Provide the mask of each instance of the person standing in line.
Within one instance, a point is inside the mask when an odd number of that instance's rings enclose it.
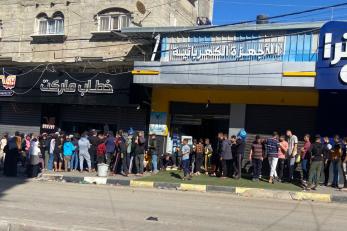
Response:
[[[338,188],[343,188],[344,184],[343,174],[341,166],[341,160],[342,152],[340,144],[335,144],[332,150],[331,155],[331,162],[329,170],[329,177],[328,186],[330,186]]]
[[[332,144],[331,146],[329,137],[325,136],[323,139],[323,165],[320,176],[320,181],[322,185],[326,185],[328,184],[329,176],[329,170],[331,162],[331,156]]]
[[[98,140],[97,151],[97,163],[99,164],[103,164],[105,163],[106,147],[105,142],[105,138],[101,137],[100,136]]]
[[[256,135],[255,140],[252,144],[249,156],[249,160],[250,160],[253,166],[253,170],[252,179],[254,181],[259,181],[259,179],[261,175],[263,158],[264,158],[264,147],[261,141],[261,137],[258,135]]]
[[[54,149],[55,151],[55,146],[58,136],[55,134],[53,134],[51,139],[50,142],[49,155],[50,153],[48,164],[48,170],[51,171],[53,170],[53,165],[55,158],[55,154]]]
[[[4,151],[5,146],[7,145],[8,139],[8,135],[6,132],[2,137],[0,141],[0,169],[4,168],[3,167],[5,157],[6,153]]]
[[[345,182],[347,179],[347,137],[344,137],[342,140],[342,158],[341,156],[342,168]]]
[[[63,136],[59,136],[57,133],[57,138],[55,143],[54,154],[54,170],[58,172],[61,172],[63,160],[63,146],[64,140]]]
[[[44,161],[43,168],[44,170],[48,170],[49,154],[50,145],[50,141],[51,137],[47,135],[49,134],[43,133],[40,142],[41,154],[43,157]]]
[[[303,173],[303,177],[304,183],[308,180],[308,171],[310,159],[311,159],[309,155],[310,154],[309,151],[311,147],[310,136],[311,135],[307,134],[304,137],[304,145],[301,149],[301,165]]]
[[[222,164],[222,174],[221,178],[224,179],[225,179],[228,177],[232,177],[232,157],[233,159],[232,152],[232,144],[230,140],[228,139],[228,135],[226,134],[224,134],[224,139],[222,147],[222,151],[220,160]]]
[[[84,163],[84,160],[86,160],[88,168],[88,172],[91,172],[91,163],[90,158],[89,149],[91,145],[88,139],[88,136],[86,132],[84,132],[81,138],[78,142],[79,150],[80,168],[80,172],[82,173],[84,169],[83,167]]]
[[[190,156],[190,160],[191,174],[193,175],[196,171],[196,152],[197,140],[195,139],[193,139],[193,143]]]
[[[121,171],[123,176],[128,176],[129,172],[129,161],[130,157],[127,153],[127,134],[123,132],[121,135],[119,145],[120,156],[121,162]]]
[[[288,150],[288,144],[286,140],[284,135],[281,135],[279,141],[279,149],[278,158],[278,162],[277,166],[278,166],[277,172],[278,174],[278,178],[279,182],[281,182],[283,181],[283,177],[285,161]]]
[[[78,138],[75,136],[74,135],[70,135],[70,139],[72,139],[72,143],[74,147],[74,150],[71,157],[71,164],[70,162],[71,170],[73,171],[77,171],[79,164],[79,159],[78,142]]]
[[[315,136],[315,141],[311,146],[309,152],[310,152],[311,162],[309,173],[308,185],[308,189],[311,190],[315,190],[317,187],[319,182],[320,172],[322,168],[323,164],[323,146],[321,142],[321,138],[319,134]]]
[[[128,132],[128,136],[126,141],[127,151],[127,158],[128,174],[132,174],[133,173],[134,153],[134,147],[133,143],[134,141],[133,137],[133,133],[130,129]]]
[[[266,145],[267,157],[269,162],[270,168],[269,183],[274,183],[277,178],[278,178],[276,170],[278,161],[278,155],[279,147],[278,134],[277,132],[273,132],[272,137],[267,139],[266,141]]]
[[[141,130],[135,138],[135,151],[134,149],[135,157],[135,162],[137,173],[136,175],[139,176],[143,176],[144,168],[144,163],[145,147],[145,143],[146,141],[144,137],[144,134]]]
[[[343,188],[345,182],[343,174],[341,158],[342,158],[342,146],[339,135],[335,135],[334,138],[334,146],[332,150],[331,151],[331,163],[329,169],[329,177],[328,186],[330,186],[338,188]]]
[[[240,179],[242,174],[242,159],[244,155],[245,147],[246,145],[244,140],[240,137],[238,137],[236,141],[236,158],[234,159],[234,163],[236,163],[235,167],[234,171],[235,170],[234,178],[236,179]]]
[[[9,139],[7,144],[4,148],[4,153],[5,151],[6,155],[4,163],[4,175],[8,177],[16,177],[17,175],[17,162],[21,152],[21,143],[22,143],[20,134],[19,132],[15,132],[15,136]]]
[[[219,131],[217,140],[218,139],[216,147],[216,151],[212,153],[212,161],[211,172],[211,176],[215,176],[219,175],[221,162],[220,160],[222,151],[223,135],[224,134],[220,132]]]
[[[92,129],[88,138],[89,142],[90,142],[91,146],[89,151],[91,159],[91,163],[92,171],[95,171],[96,169],[96,160],[97,156],[96,153],[96,149],[98,144],[98,140],[97,133],[95,129]]]
[[[297,136],[293,134],[291,130],[287,130],[286,133],[286,134],[288,138],[288,159],[289,165],[288,163],[289,169],[289,181],[291,181],[294,179],[293,177],[295,166],[296,159],[298,152],[297,154],[298,146],[298,140]]]
[[[184,175],[183,180],[191,180],[191,176],[189,167],[190,163],[190,157],[191,149],[189,145],[188,144],[188,140],[186,139],[183,140],[183,145],[181,149],[182,155],[182,164]]]
[[[199,139],[199,141],[196,146],[196,159],[195,157],[196,163],[196,175],[200,175],[202,171],[202,167],[204,156],[204,148],[203,139]]]
[[[155,174],[159,173],[158,172],[158,148],[157,144],[156,135],[152,135],[151,138],[149,145],[149,150],[151,155],[152,163],[152,172]]]
[[[40,168],[39,166],[40,162],[39,157],[41,152],[39,146],[39,142],[37,138],[33,138],[30,145],[29,154],[30,158],[29,161],[29,166],[28,177],[34,178],[37,177],[40,172]]]
[[[205,158],[205,174],[208,175],[210,171],[209,172],[211,165],[211,158],[213,154],[213,149],[211,143],[210,145],[210,141],[207,137],[205,140],[205,146],[204,150]]]
[[[105,143],[106,147],[106,164],[109,165],[109,169],[111,167],[111,163],[114,156],[114,154],[116,150],[115,138],[113,134],[114,133],[110,131],[107,136]]]
[[[63,146],[64,162],[64,170],[67,171],[71,171],[71,161],[74,150],[75,152],[75,147],[72,142],[70,136],[67,136]]]
[[[232,168],[233,176],[234,177],[237,167],[237,144],[236,140],[237,142],[237,137],[234,135],[232,135],[230,140],[231,140],[232,147],[230,148],[232,148],[233,164]]]

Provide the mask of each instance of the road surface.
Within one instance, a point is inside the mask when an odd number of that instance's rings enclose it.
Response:
[[[215,194],[158,190],[154,189],[135,189],[123,187],[85,185],[43,182],[29,182],[0,178],[0,221],[9,221],[67,230],[172,230],[179,231],[188,230],[192,231],[199,230],[252,230],[256,231],[267,230],[282,231],[305,230],[346,230],[347,222],[347,205],[289,201],[249,199],[223,194]],[[159,221],[147,221],[147,217],[156,217]]]

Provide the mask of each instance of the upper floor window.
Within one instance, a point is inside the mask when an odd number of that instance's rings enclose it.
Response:
[[[64,33],[64,15],[60,12],[56,12],[50,17],[43,13],[38,15],[37,18],[37,33],[40,35],[63,35]]]
[[[130,23],[130,13],[126,10],[118,8],[111,8],[113,9],[108,9],[100,12],[98,15],[98,31],[103,32],[115,30],[120,30],[123,28],[129,27]]]

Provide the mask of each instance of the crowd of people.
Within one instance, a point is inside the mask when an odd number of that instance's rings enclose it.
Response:
[[[299,148],[298,138],[291,130],[287,130],[285,135],[280,135],[275,131],[271,137],[261,137],[257,135],[251,144],[249,153],[245,153],[247,144],[245,135],[231,136],[222,133],[218,134],[217,142],[213,146],[209,139],[190,140],[184,139],[182,145],[177,146],[172,154],[158,153],[161,148],[155,135],[150,135],[148,143],[143,132],[125,131],[111,132],[99,132],[93,130],[80,134],[66,134],[62,131],[51,134],[44,133],[38,136],[31,134],[25,135],[18,132],[11,138],[5,133],[0,140],[0,164],[3,168],[5,176],[17,176],[17,163],[26,168],[26,172],[29,177],[36,177],[43,171],[85,171],[92,172],[97,170],[98,164],[107,164],[111,174],[121,174],[125,176],[132,174],[142,176],[146,170],[155,174],[161,169],[165,170],[170,165],[184,171],[182,180],[189,180],[194,176],[205,174],[214,177],[240,179],[242,174],[242,164],[246,155],[252,167],[251,176],[253,181],[265,180],[263,176],[269,176],[266,180],[270,183],[290,182],[298,184],[304,188],[314,190],[320,184],[339,188],[343,188],[346,180],[347,146],[347,138],[342,139],[337,135],[331,140],[327,137],[314,136],[312,144],[310,135],[304,135],[304,145]]]
[[[305,189],[311,190],[315,190],[319,184],[339,188],[343,188],[345,184],[347,170],[346,166],[347,160],[346,156],[347,150],[347,138],[342,139],[336,134],[331,142],[330,137],[322,137],[316,134],[312,144],[310,134],[305,134],[303,147],[299,148],[298,137],[293,134],[291,130],[287,130],[285,135],[280,135],[274,131],[271,137],[264,138],[257,135],[251,145],[248,159],[252,166],[252,180],[255,181],[263,180],[262,176],[264,172],[263,164],[268,164],[268,172],[264,174],[269,176],[268,182],[273,184],[279,182],[291,182],[299,185]],[[218,140],[215,162],[212,169],[213,175],[218,174],[223,178],[227,177],[240,178],[241,168],[241,160],[244,156],[245,146],[244,140],[233,135],[229,140],[228,135],[220,133]],[[219,169],[214,167],[220,165]],[[268,163],[264,162],[266,159]]]
[[[86,171],[91,172],[96,171],[98,164],[107,164],[110,168],[111,173],[120,173],[127,177],[129,173],[134,173],[138,175],[143,175],[147,143],[143,132],[133,132],[129,134],[127,132],[119,131],[115,134],[111,132],[104,133],[91,130],[80,135],[76,134],[66,134],[63,132],[57,132],[53,134],[44,133],[38,136],[31,134],[26,135],[16,132],[13,137],[9,137],[8,134],[4,134],[0,141],[0,160],[3,167],[5,176],[17,176],[17,164],[20,163],[24,166],[29,177],[36,177],[43,171],[54,171],[58,172],[65,171]],[[151,140],[152,146],[147,146],[151,150],[151,155],[155,156],[156,145],[155,142],[156,137],[152,135]],[[157,166],[154,165],[153,171],[157,173]]]

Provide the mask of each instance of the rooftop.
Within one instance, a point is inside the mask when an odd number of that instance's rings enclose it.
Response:
[[[219,32],[242,31],[251,31],[288,30],[313,29],[322,27],[327,21],[319,21],[317,22],[308,22],[286,23],[279,23],[257,24],[245,24],[221,26],[219,25],[205,26],[183,27],[131,27],[122,29],[122,33],[124,33],[131,37],[138,36],[142,37],[151,36],[158,34],[187,33],[204,33]]]

